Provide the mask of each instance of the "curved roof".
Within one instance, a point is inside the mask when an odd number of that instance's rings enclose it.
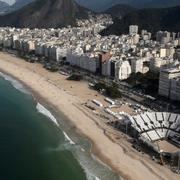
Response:
[[[178,114],[171,113],[165,112],[149,112],[147,113],[131,117],[130,119],[132,123],[132,127],[133,127],[139,132],[140,136],[142,136],[149,140],[150,141],[154,141],[168,137],[175,138],[174,140],[176,140],[179,145],[180,141],[179,143],[180,135],[180,115]]]

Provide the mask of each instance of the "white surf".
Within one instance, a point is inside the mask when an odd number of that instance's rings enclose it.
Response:
[[[36,107],[39,113],[40,113],[44,115],[50,119],[55,125],[59,126],[59,125],[56,119],[51,113],[51,112],[42,105],[39,103],[37,103]]]

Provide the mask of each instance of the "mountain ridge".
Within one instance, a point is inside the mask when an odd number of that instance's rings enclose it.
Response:
[[[11,13],[4,16],[0,16],[0,25],[3,26],[12,26],[21,28],[25,27],[32,28],[54,28],[61,27],[69,25],[75,25],[76,23],[76,18],[87,18],[88,16],[88,12],[89,10],[80,6],[75,2],[72,0],[37,0],[27,5],[21,9]]]
[[[129,29],[129,25],[134,25],[132,24],[138,25],[140,30],[145,29],[149,31],[150,32],[154,33],[160,30],[165,30],[173,32],[179,32],[180,30],[180,6],[176,6],[176,7],[169,8],[151,9],[146,9],[135,11],[127,15],[122,19],[115,18],[113,19],[114,23],[114,24],[110,26],[106,29],[101,32],[102,35],[108,35],[113,34],[118,35],[123,34],[127,34]]]
[[[116,4],[118,5],[115,5],[105,11],[106,14],[109,14],[113,17],[122,18],[128,14],[136,10],[136,9],[128,5],[120,4]]]

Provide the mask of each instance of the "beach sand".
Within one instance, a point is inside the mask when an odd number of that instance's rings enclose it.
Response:
[[[144,158],[136,152],[134,150],[130,149],[130,145],[127,145],[125,149],[121,144],[121,142],[117,143],[113,142],[109,137],[105,135],[103,128],[99,126],[101,122],[97,123],[98,122],[97,117],[85,109],[81,104],[85,102],[89,99],[94,99],[95,96],[100,101],[105,98],[101,95],[97,94],[97,92],[92,90],[88,88],[88,82],[77,82],[67,81],[65,76],[61,75],[58,73],[52,73],[42,68],[42,65],[38,64],[31,64],[21,59],[6,53],[0,53],[0,71],[7,73],[13,76],[18,79],[27,86],[52,106],[60,113],[63,113],[72,124],[77,128],[78,132],[82,134],[88,138],[92,142],[93,148],[93,153],[114,170],[118,172],[124,179],[141,180],[153,179],[154,180],[160,179],[175,180],[180,177],[176,174],[175,174],[168,169],[151,161],[150,159]],[[122,139],[122,145],[126,144]]]

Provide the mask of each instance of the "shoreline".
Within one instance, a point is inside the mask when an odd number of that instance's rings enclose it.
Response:
[[[87,136],[78,129],[73,123],[70,118],[69,118],[60,110],[53,106],[51,102],[48,101],[44,98],[37,92],[35,91],[29,86],[24,82],[19,79],[12,74],[1,69],[1,66],[0,68],[0,72],[2,72],[2,73],[12,77],[14,79],[15,79],[22,84],[25,88],[27,90],[30,92],[33,98],[36,103],[39,103],[49,110],[55,116],[57,121],[59,124],[62,123],[58,120],[59,118],[57,117],[61,117],[62,120],[63,118],[63,122],[66,121],[66,124],[72,128],[76,128],[73,130],[79,135],[77,136],[82,136],[82,137],[87,139],[90,145],[90,149],[89,150],[93,157],[94,158],[100,163],[104,166],[105,166],[109,169],[114,173],[116,173],[117,171],[118,175],[119,173],[119,178],[123,180],[124,178],[125,177],[125,179],[130,179],[126,176],[122,176],[123,173],[121,172],[118,173],[117,169],[110,164],[109,160],[106,161],[99,151],[96,148],[96,146],[94,142]],[[60,128],[60,125],[58,127],[53,121],[52,123],[58,128]],[[63,130],[62,132],[64,132]]]
[[[29,86],[24,82],[16,77],[12,74],[1,69],[1,66],[0,68],[0,72],[2,72],[2,73],[12,77],[14,79],[15,79],[22,84],[25,88],[26,89],[30,92],[32,96],[35,101],[35,102],[39,103],[49,110],[56,117],[58,118],[56,119],[59,124],[62,123],[58,120],[59,118],[57,117],[62,117],[60,118],[64,120],[62,121],[66,121],[66,122],[71,128],[75,128],[75,130],[74,131],[80,136],[87,139],[90,144],[90,150],[89,150],[92,155],[93,155],[96,160],[97,161],[108,168],[114,173],[118,172],[120,179],[122,179],[123,180],[125,176],[122,176],[122,174],[119,174],[117,169],[110,164],[108,159],[107,161],[106,161],[103,156],[101,156],[100,152],[97,150],[95,145],[93,141],[87,136],[78,129],[73,123],[62,111],[57,109],[57,108],[53,106],[51,102],[48,101],[44,98],[37,92],[35,91]],[[55,124],[56,123],[52,122],[57,128],[61,128]],[[63,130],[62,132],[64,132]],[[120,173],[122,173],[121,171]]]
[[[135,179],[142,180],[148,177],[156,179],[166,179],[165,176],[162,178],[160,178],[152,172],[138,160],[134,159],[127,155],[119,145],[111,141],[110,138],[105,135],[103,131],[92,119],[88,116],[81,110],[74,105],[80,106],[81,100],[77,97],[75,97],[67,92],[66,90],[60,89],[55,85],[49,81],[48,74],[52,74],[47,71],[47,76],[45,77],[31,69],[23,67],[26,65],[30,66],[32,65],[21,60],[18,61],[18,66],[13,60],[21,59],[16,57],[12,57],[8,54],[0,53],[0,71],[13,77],[19,81],[27,87],[32,93],[36,100],[37,100],[44,105],[50,107],[50,111],[55,112],[55,116],[59,114],[69,123],[74,127],[78,134],[82,135],[90,140],[92,153],[104,163],[111,167],[113,171],[117,172],[122,178],[131,180]],[[1,59],[2,55],[6,57],[8,61]],[[167,177],[167,179],[174,179],[173,177],[171,178]]]
[[[84,134],[75,126],[74,125],[72,121],[65,115],[64,114],[61,110],[57,110],[57,108],[55,107],[49,102],[45,99],[37,92],[36,92],[29,86],[24,82],[19,79],[12,74],[9,73],[5,71],[0,68],[0,72],[1,72],[6,75],[10,76],[14,79],[15,79],[22,84],[25,88],[27,90],[30,92],[33,98],[36,103],[39,103],[49,110],[55,116],[57,121],[59,124],[62,123],[58,120],[59,118],[57,117],[61,117],[62,120],[63,118],[63,122],[66,121],[66,124],[72,128],[76,128],[75,129],[74,131],[79,135],[77,136],[82,136],[82,137],[87,139],[90,145],[90,147],[89,151],[92,155],[94,159],[104,166],[105,166],[109,169],[114,173],[116,173],[117,169],[110,165],[109,161],[105,161],[103,157],[101,157],[100,152],[97,151],[95,145],[91,139]],[[52,123],[58,128],[60,128],[60,125],[58,127],[53,121]],[[123,174],[119,175],[119,178],[123,180],[123,177],[120,176]],[[62,132],[65,132],[62,130],[61,128]]]

